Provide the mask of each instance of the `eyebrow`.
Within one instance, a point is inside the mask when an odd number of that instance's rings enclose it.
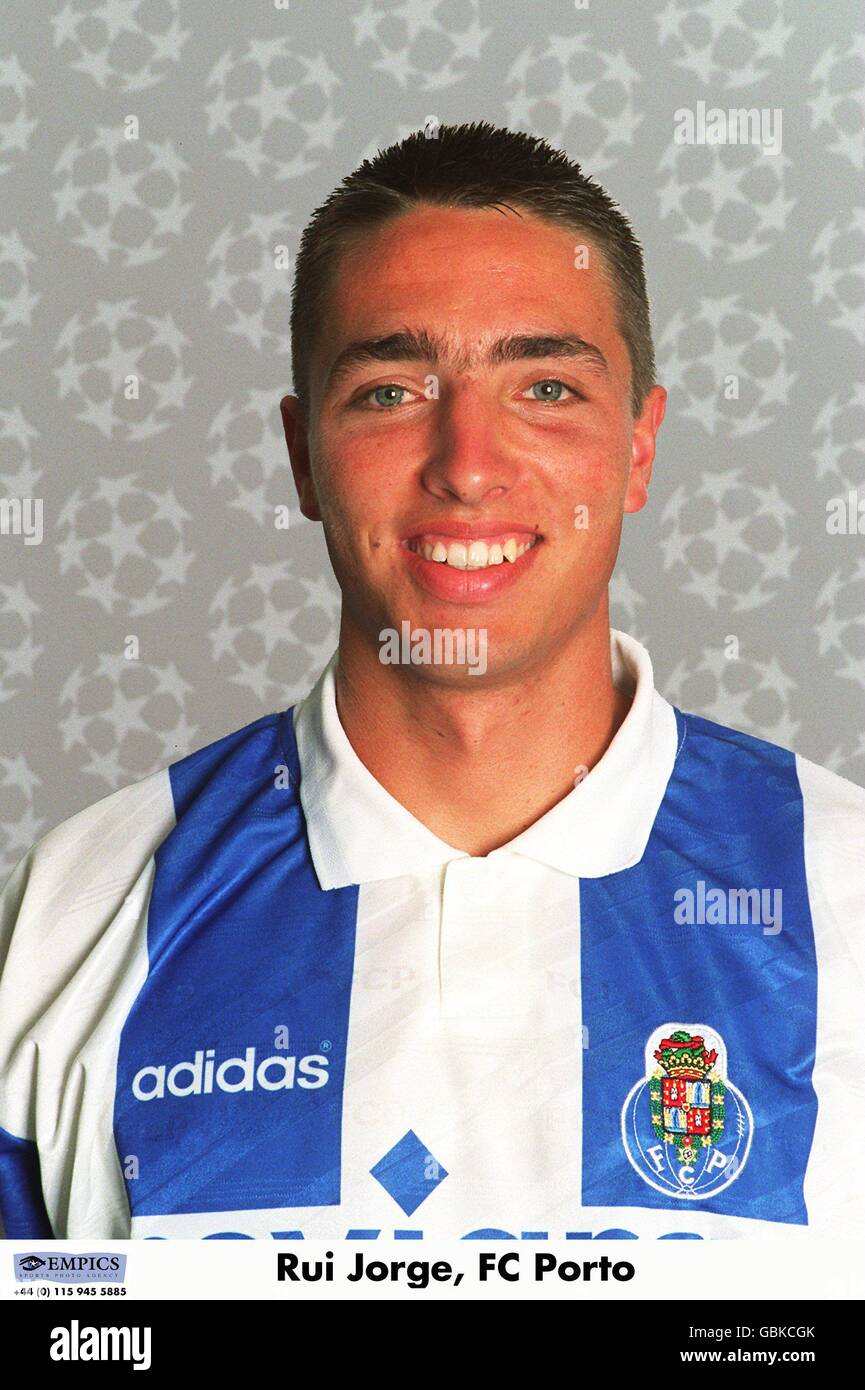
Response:
[[[454,357],[458,369],[465,370],[477,365],[497,366],[509,362],[546,358],[579,359],[587,369],[609,373],[607,360],[599,348],[575,334],[525,334],[511,335],[497,339],[482,358],[475,354],[451,354],[445,340],[435,337],[424,330],[404,330],[386,336],[355,341],[349,344],[338,354],[330,368],[325,389],[329,390],[358,367],[376,362],[419,361],[437,365],[448,356]]]

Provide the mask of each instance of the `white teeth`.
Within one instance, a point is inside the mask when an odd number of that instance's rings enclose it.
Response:
[[[471,542],[468,549],[467,568],[472,569],[483,568],[487,566],[488,560],[488,549],[487,544],[483,541],[480,540]]]
[[[483,540],[474,540],[466,544],[457,541],[446,545],[441,541],[429,542],[419,538],[411,542],[411,548],[428,560],[449,565],[460,570],[475,570],[501,564],[504,560],[513,563],[536,543],[536,537],[519,543],[513,536],[501,543],[497,542],[490,544]]]

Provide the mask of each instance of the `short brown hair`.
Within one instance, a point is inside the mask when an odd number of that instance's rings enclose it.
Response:
[[[642,251],[627,219],[602,187],[582,172],[578,164],[540,138],[481,122],[439,126],[434,133],[416,132],[360,164],[316,209],[302,235],[297,256],[291,306],[291,342],[295,393],[306,420],[309,412],[309,352],[325,308],[325,299],[340,252],[370,231],[397,216],[425,204],[479,209],[498,207],[532,213],[590,238],[600,251],[617,304],[619,329],[631,355],[631,412],[636,416],[655,381],[655,363]]]

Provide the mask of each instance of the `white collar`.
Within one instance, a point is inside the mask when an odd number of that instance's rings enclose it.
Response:
[[[633,637],[612,628],[611,649],[614,685],[633,695],[631,707],[608,748],[581,783],[524,831],[486,857],[517,853],[577,877],[595,878],[627,868],[642,857],[678,752],[675,710],[655,689],[650,654]],[[443,841],[419,821],[377,781],[356,755],[338,718],[335,693],[336,651],[307,697],[294,709],[294,727],[301,772],[300,795],[314,868],[323,890],[424,872],[468,855]]]

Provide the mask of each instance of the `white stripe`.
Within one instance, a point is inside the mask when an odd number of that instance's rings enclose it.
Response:
[[[816,1132],[805,1181],[805,1197],[810,1227],[817,1234],[841,1236],[865,1234],[865,1185],[861,1169],[865,1152],[865,874],[865,790],[799,756],[796,766],[804,803],[805,861],[817,956],[818,985],[816,1059],[813,1078],[818,1100]]]
[[[154,874],[153,854],[175,823],[169,773],[166,769],[117,791],[54,828],[18,864],[2,895],[0,943],[9,942],[0,953],[0,1126],[16,1136],[38,1142],[46,1207],[55,1235],[70,1237],[123,1237],[129,1233],[129,1208],[113,1137],[113,1113],[119,1040],[123,1022],[147,974],[147,911]]]

